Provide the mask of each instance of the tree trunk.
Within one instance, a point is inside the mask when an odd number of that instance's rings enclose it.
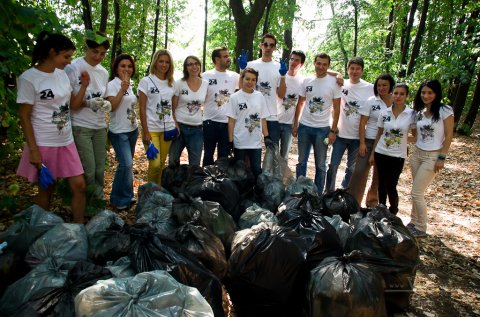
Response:
[[[287,60],[287,62],[289,58],[293,47],[293,39],[292,35],[293,31],[293,25],[294,15],[296,7],[296,0],[288,0],[287,3],[289,7],[289,8],[286,27],[283,36],[285,46],[282,51],[282,59]]]
[[[354,39],[353,56],[357,56],[358,40],[358,31],[359,33],[358,24],[358,19],[359,13],[360,7],[359,9],[360,4],[357,1],[353,0],[352,0],[352,4],[354,9]]]
[[[477,80],[474,92],[473,98],[471,103],[470,108],[465,118],[464,123],[468,129],[470,131],[476,119],[480,106],[480,69],[477,75]]]
[[[344,45],[342,36],[339,28],[338,25],[335,20],[336,19],[335,12],[334,4],[334,0],[330,0],[329,3],[331,8],[334,26],[335,32],[339,43],[339,47],[342,53],[344,61],[344,73],[347,73],[348,54],[347,53]]]
[[[114,0],[113,4],[114,6],[114,34],[113,41],[111,49],[111,65],[113,65],[114,60],[116,56],[122,53],[121,42],[121,34],[120,27],[121,29],[121,24],[120,5],[119,0]]]
[[[229,0],[229,4],[234,18],[237,37],[235,47],[236,56],[240,56],[242,49],[245,49],[253,53],[253,40],[256,28],[262,17],[268,3],[268,0],[256,0],[252,3],[250,0],[250,10],[248,15],[243,6],[243,0]],[[238,63],[237,65],[237,71],[238,69]]]
[[[82,0],[82,17],[85,27],[86,30],[92,30],[93,32],[93,27],[92,18],[91,7],[89,1],[90,0]]]
[[[268,33],[269,29],[269,18],[271,7],[274,1],[275,0],[267,0],[265,16],[264,21],[262,32],[262,35]],[[257,56],[261,57],[262,55],[262,51],[263,50],[259,49],[259,55]]]
[[[394,4],[392,4],[388,19],[388,30],[385,42],[385,55],[386,59],[387,59],[391,58],[392,54],[393,46],[393,40],[392,42],[393,34],[394,13],[395,8]]]
[[[422,9],[420,20],[411,54],[409,63],[407,69],[407,76],[412,74],[416,61],[416,60],[419,55],[422,42],[422,39],[425,31],[425,27],[428,11],[429,4],[430,0],[423,0],[423,4]]]
[[[154,30],[154,34],[152,52],[150,62],[151,64],[153,61],[153,55],[155,54],[156,50],[157,41],[158,31],[158,26],[160,11],[160,0],[157,0],[156,5],[155,13]],[[149,74],[149,70],[147,68],[147,75]]]
[[[106,32],[108,17],[108,11],[109,1],[107,0],[102,0],[101,3],[101,17],[99,31],[103,33],[107,33]]]
[[[207,32],[208,22],[207,24],[208,18],[208,0],[205,0],[205,10],[204,29],[203,48],[203,55],[202,72],[205,72],[206,56],[207,37]]]
[[[168,43],[169,24],[169,0],[165,0],[165,16],[164,14],[165,19],[164,30],[165,28],[164,41],[164,47],[166,50]]]
[[[141,43],[141,47],[140,52],[143,52],[143,48],[145,41],[145,36],[146,22],[148,10],[148,2],[146,1],[145,0],[142,4],[142,12],[140,24],[139,29],[139,38],[137,43]]]
[[[406,72],[405,67],[407,64],[407,58],[410,47],[411,31],[414,23],[415,15],[418,5],[418,0],[413,0],[410,8],[408,20],[407,25],[404,31],[401,41],[401,58],[400,62],[401,66],[398,76],[401,78],[405,77]]]

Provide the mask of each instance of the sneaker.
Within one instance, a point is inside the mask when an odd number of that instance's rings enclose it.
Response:
[[[414,237],[418,238],[422,238],[427,236],[426,232],[419,230],[414,226],[410,228],[409,229],[409,230]]]

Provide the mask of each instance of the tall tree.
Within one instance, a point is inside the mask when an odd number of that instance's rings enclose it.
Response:
[[[412,2],[409,13],[407,25],[405,26],[404,33],[402,33],[401,46],[401,57],[400,61],[401,67],[398,76],[401,78],[405,77],[406,73],[406,69],[405,68],[407,64],[408,53],[410,49],[410,45],[411,33],[415,17],[416,12],[418,5],[418,0],[412,0]]]
[[[169,0],[165,0],[164,13],[165,20],[164,23],[164,48],[167,48],[168,42],[169,24],[169,15],[170,17],[169,10]]]
[[[339,27],[336,15],[335,12],[335,5],[333,0],[330,0],[329,2],[332,13],[332,22],[334,30],[335,33],[338,41],[340,50],[343,58],[344,71],[346,74],[347,70],[347,65],[349,57],[345,48],[344,42],[342,37],[342,33]]]
[[[102,0],[101,3],[101,15],[99,31],[103,33],[106,33],[108,17],[108,13],[109,13],[108,9],[109,5],[109,1],[107,0]]]
[[[83,0],[81,1],[82,7],[82,17],[84,24],[86,30],[93,30],[92,16],[91,7],[89,0]]]
[[[476,119],[480,106],[480,69],[477,73],[476,83],[475,87],[472,101],[469,110],[466,115],[464,121],[464,125],[467,130],[470,131]]]
[[[119,0],[115,0],[113,1],[114,9],[114,34],[113,41],[111,49],[111,65],[113,65],[114,60],[116,56],[122,53],[121,40],[121,22],[120,5]]]
[[[152,62],[153,56],[156,50],[157,50],[156,45],[157,47],[158,28],[159,19],[160,15],[160,0],[157,0],[156,3],[155,16],[154,29],[154,33],[152,51],[150,61],[151,62]],[[148,68],[147,70],[147,75],[148,73]]]
[[[293,26],[294,16],[296,9],[296,0],[287,0],[288,8],[288,12],[287,16],[288,18],[285,24],[285,28],[284,30],[283,37],[285,45],[284,49],[282,51],[282,59],[288,60],[289,57],[293,47],[293,40],[292,36],[293,32]]]
[[[203,52],[202,54],[203,58],[202,67],[202,71],[204,72],[206,68],[206,50],[207,44],[208,24],[208,0],[205,0],[205,9],[204,28],[203,48]]]

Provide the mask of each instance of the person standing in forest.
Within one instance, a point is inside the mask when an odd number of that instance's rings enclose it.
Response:
[[[413,181],[411,193],[412,197],[411,222],[407,226],[414,236],[418,237],[422,237],[426,236],[427,223],[427,207],[425,199],[425,191],[435,177],[443,168],[453,137],[454,122],[453,109],[449,106],[441,104],[442,92],[440,81],[434,79],[425,81],[421,85],[415,97],[413,105],[416,116],[416,144],[410,162]]]
[[[85,55],[72,61],[72,64],[66,67],[65,70],[69,78],[73,91],[74,96],[78,94],[81,88],[81,75],[86,72],[90,78],[89,84],[85,93],[84,102],[77,107],[73,106],[71,108],[72,112],[71,117],[74,140],[84,168],[87,187],[88,199],[104,200],[104,177],[106,157],[107,127],[105,117],[105,113],[111,111],[111,103],[104,99],[108,81],[108,71],[100,64],[105,57],[110,45],[109,41],[104,34],[97,32],[95,35],[88,37],[85,41],[86,46]]]
[[[293,50],[290,55],[289,64],[289,68],[286,77],[286,92],[284,98],[278,100],[278,115],[280,131],[280,154],[284,159],[288,159],[288,153],[289,153],[292,141],[292,131],[295,114],[295,110],[298,102],[304,77],[298,73],[303,66],[306,58],[304,51],[298,50]]]
[[[415,117],[412,109],[406,106],[406,102],[409,92],[408,86],[404,83],[398,83],[394,86],[393,93],[393,105],[381,111],[378,120],[378,129],[372,152],[369,159],[370,165],[376,164],[378,171],[378,188],[379,204],[386,205],[387,195],[390,203],[389,209],[391,213],[396,215],[398,211],[399,200],[397,188],[398,181],[403,169],[405,159],[407,155],[408,137],[409,131],[414,128],[414,121]]]
[[[373,85],[365,81],[361,78],[364,68],[364,62],[362,58],[358,57],[354,57],[347,62],[347,70],[349,78],[345,82],[342,88],[342,94],[338,127],[338,136],[333,144],[330,161],[327,173],[326,186],[326,191],[329,192],[335,191],[336,175],[344,153],[347,151],[347,165],[341,185],[344,190],[348,187],[351,177],[355,168],[355,163],[358,155],[359,139],[359,127],[360,117],[359,110],[362,104],[373,95]]]
[[[298,137],[298,163],[296,167],[296,177],[302,176],[306,176],[308,158],[310,154],[311,148],[313,146],[315,158],[315,178],[314,182],[319,193],[323,193],[325,185],[326,167],[326,161],[328,145],[335,141],[339,114],[341,91],[334,76],[329,76],[328,71],[330,64],[330,56],[324,53],[316,55],[314,59],[315,76],[305,78],[303,82],[299,99],[297,105],[292,132],[293,137]]]
[[[359,205],[361,206],[370,169],[369,159],[372,151],[378,128],[378,119],[380,112],[384,110],[392,105],[392,93],[395,82],[393,78],[390,74],[380,74],[377,78],[374,84],[374,96],[370,97],[359,109],[359,114],[361,115],[359,127],[359,149],[354,171],[351,178],[348,186],[348,190],[356,199]],[[376,166],[373,166],[373,172],[371,184],[367,193],[366,202],[366,207],[375,207],[378,203],[378,172]]]
[[[139,133],[135,108],[137,102],[137,98],[132,89],[132,84],[131,79],[135,74],[136,69],[134,60],[132,56],[127,54],[120,54],[114,60],[110,77],[111,81],[108,83],[105,98],[110,101],[112,108],[110,116],[108,136],[111,143],[115,151],[118,164],[112,186],[110,197],[110,204],[119,210],[128,209],[134,201],[133,182],[133,157],[135,152],[135,148]]]
[[[187,56],[183,64],[183,77],[175,83],[175,94],[173,98],[173,116],[180,133],[179,137],[174,140],[170,148],[169,157],[169,164],[179,164],[181,154],[184,148],[187,147],[189,165],[200,166],[203,143],[203,116],[202,109],[205,102],[208,86],[208,82],[202,79],[200,74],[201,62],[199,58],[195,56]]]
[[[160,49],[155,52],[152,59],[149,70],[149,75],[141,79],[138,86],[139,106],[139,111],[142,128],[142,140],[146,149],[151,143],[159,152],[156,158],[149,160],[147,176],[148,181],[161,184],[162,175],[166,160],[172,141],[164,139],[164,133],[176,127],[173,117],[172,99],[175,92],[174,69],[172,56],[168,50],[164,49]]]
[[[88,73],[81,73],[79,89],[76,95],[72,95],[72,90],[67,76],[63,70],[71,61],[75,46],[70,39],[60,34],[54,34],[43,31],[39,34],[33,51],[32,62],[32,67],[23,73],[18,79],[18,89],[17,100],[21,127],[26,141],[18,168],[17,174],[26,178],[31,182],[39,182],[39,171],[45,166],[50,170],[54,181],[58,178],[66,178],[72,191],[71,209],[73,216],[73,222],[83,224],[86,201],[86,187],[83,168],[72,135],[70,116],[70,108],[81,105],[90,79]],[[51,196],[54,189],[53,184],[45,188],[41,183],[34,202],[45,210],[49,210]]]
[[[262,54],[261,58],[248,62],[246,66],[253,69],[258,72],[258,78],[256,86],[256,90],[262,93],[265,99],[267,108],[266,111],[267,116],[266,119],[270,138],[274,144],[279,144],[280,136],[280,130],[278,118],[277,98],[282,99],[285,97],[286,87],[285,77],[288,70],[284,62],[278,63],[272,59],[273,53],[276,49],[277,41],[275,36],[271,33],[267,33],[262,36],[260,46]]]
[[[202,74],[203,79],[208,80],[208,86],[204,109],[203,134],[204,145],[203,162],[203,166],[212,165],[214,162],[214,154],[216,148],[217,150],[217,158],[227,157],[229,153],[228,124],[228,118],[225,113],[227,104],[232,93],[233,93],[239,88],[239,74],[227,69],[230,67],[231,61],[227,47],[220,47],[213,50],[211,57],[215,67],[214,69],[207,71]]]

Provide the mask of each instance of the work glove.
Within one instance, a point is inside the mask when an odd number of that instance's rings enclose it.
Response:
[[[264,137],[264,142],[266,147],[271,148],[273,149],[274,147],[274,143],[272,139],[268,136]]]
[[[288,71],[288,67],[286,63],[286,60],[282,59],[280,61],[280,65],[279,72],[281,76],[285,76],[286,75]]]
[[[152,160],[156,159],[157,155],[159,152],[157,148],[156,148],[152,142],[150,142],[146,151],[146,155],[148,160]]]
[[[247,67],[248,59],[249,52],[242,49],[242,53],[241,53],[240,57],[238,57],[237,61],[240,69],[242,70],[246,68]]]
[[[44,190],[46,190],[52,185],[55,183],[55,180],[52,175],[49,169],[43,164],[42,165],[38,172],[38,178],[40,187]]]

